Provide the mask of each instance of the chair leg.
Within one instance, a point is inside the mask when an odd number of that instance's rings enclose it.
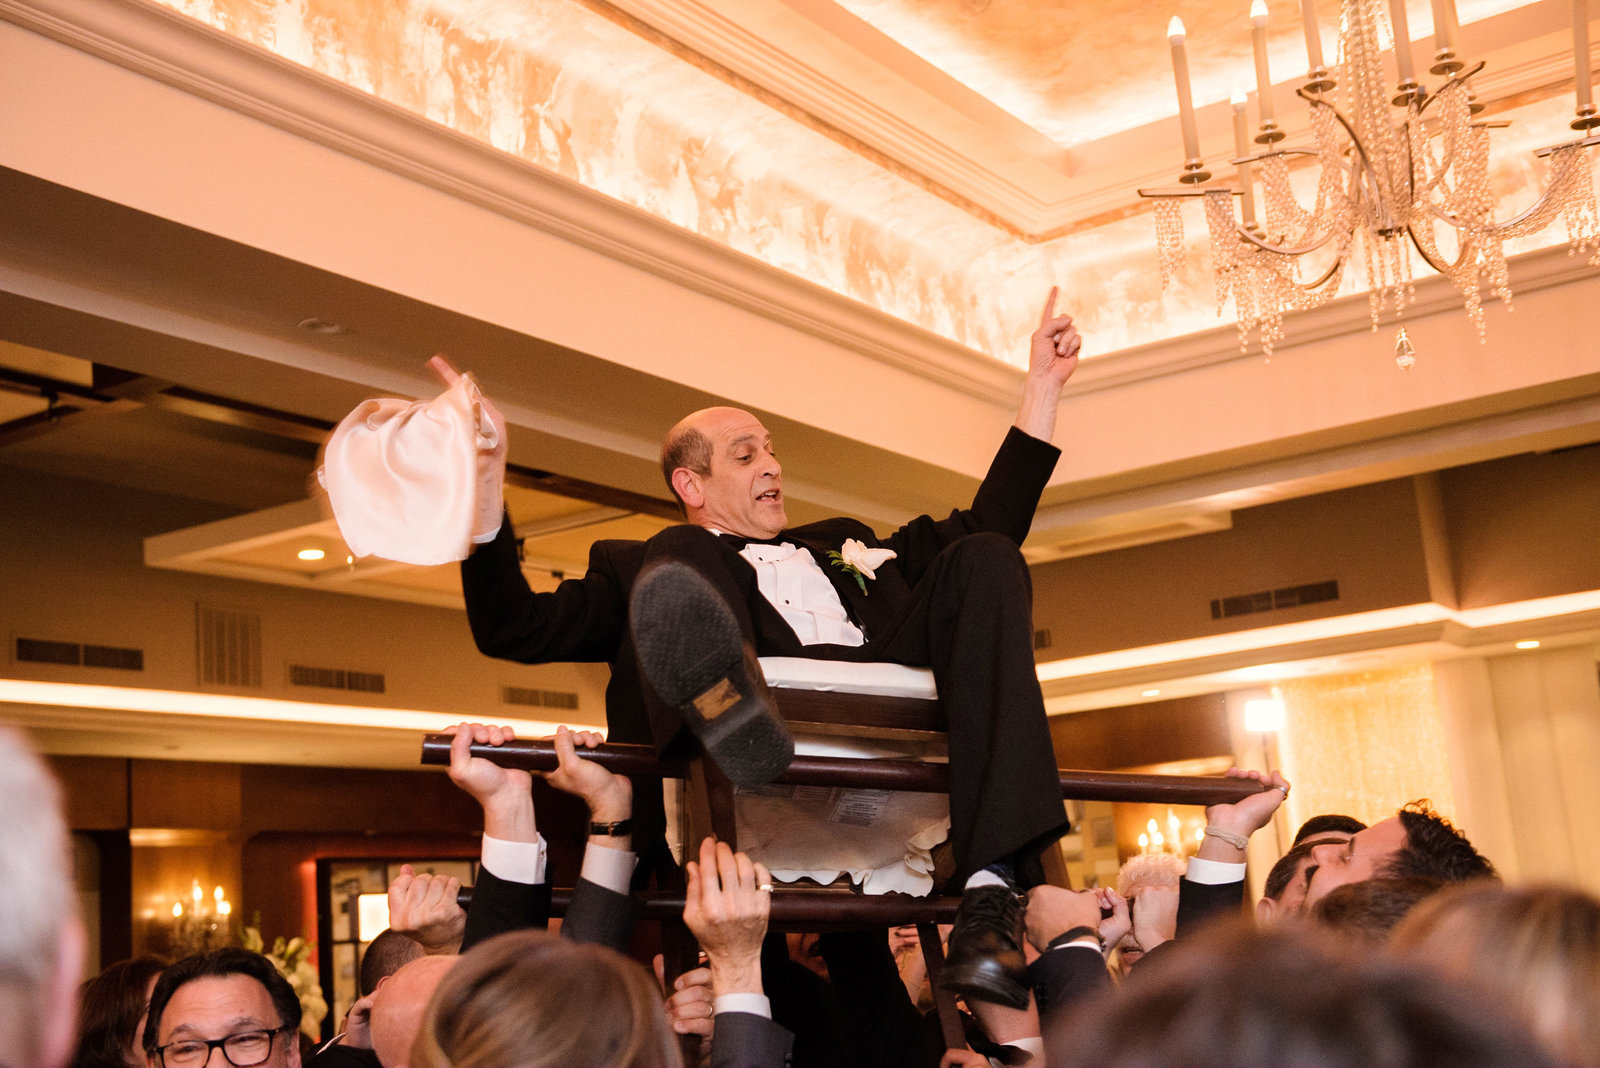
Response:
[[[701,756],[691,760],[684,783],[685,834],[683,840],[685,860],[697,858],[701,840],[707,833],[738,851],[733,784],[712,762]]]
[[[933,923],[918,923],[917,927],[928,979],[931,985],[940,1023],[941,1033],[947,1049],[969,1049],[959,1009],[956,1004],[955,995],[940,989],[938,980],[944,963],[944,953],[938,926]]]
[[[680,918],[673,920],[663,920],[661,924],[661,936],[664,967],[663,976],[666,991],[670,993],[677,978],[699,966],[699,944]],[[679,1036],[680,1051],[686,1068],[694,1068],[700,1063],[701,1051],[701,1039],[699,1035],[688,1034]]]

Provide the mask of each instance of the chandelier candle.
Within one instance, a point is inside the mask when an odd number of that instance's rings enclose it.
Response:
[[[1573,0],[1575,81],[1577,111],[1580,118],[1584,117],[1585,110],[1594,107],[1590,71],[1590,48],[1588,28],[1587,0]]]
[[[1257,81],[1258,105],[1263,133],[1275,127],[1272,99],[1272,86],[1268,62],[1266,31],[1268,14],[1265,0],[1253,0],[1250,10],[1250,17],[1252,28],[1252,42]]]
[[[1324,60],[1321,47],[1320,32],[1314,0],[1302,0],[1302,13],[1309,72],[1324,71]]]
[[[1185,44],[1185,28],[1180,18],[1174,16],[1169,23],[1168,35],[1180,112],[1180,122],[1187,166],[1190,162],[1198,163],[1200,159],[1197,131],[1193,107]]]
[[[1389,7],[1391,24],[1393,35],[1393,45],[1399,76],[1400,88],[1405,91],[1416,87],[1410,44],[1410,39],[1405,0],[1390,0]]]
[[[1242,158],[1252,154],[1246,113],[1247,97],[1242,89],[1235,88],[1231,98],[1235,147],[1236,156]],[[1243,224],[1246,229],[1254,230],[1257,226],[1256,221],[1253,181],[1249,164],[1241,163],[1237,165],[1238,179],[1243,191]]]
[[[1454,54],[1459,30],[1456,17],[1454,0],[1432,0],[1431,4],[1434,23],[1435,53],[1449,52]]]

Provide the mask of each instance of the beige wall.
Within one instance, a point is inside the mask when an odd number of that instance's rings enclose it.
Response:
[[[10,678],[198,691],[196,659],[196,604],[242,610],[261,617],[262,685],[257,689],[211,687],[213,691],[304,701],[439,711],[441,726],[457,718],[551,718],[603,725],[604,664],[528,666],[485,658],[474,648],[463,612],[147,568],[142,563],[142,537],[219,517],[211,507],[192,501],[141,494],[104,484],[47,477],[0,466],[0,558],[6,595],[0,601],[0,633],[6,640],[4,671]],[[13,640],[16,636],[143,648],[146,668],[139,672],[15,662]],[[290,664],[384,673],[387,689],[380,695],[289,685]],[[577,713],[500,704],[502,684],[578,693]]]

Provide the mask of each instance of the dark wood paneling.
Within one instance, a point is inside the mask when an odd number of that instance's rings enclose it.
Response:
[[[122,758],[75,756],[50,756],[46,758],[61,784],[68,825],[75,830],[95,831],[125,829],[129,826],[129,761]]]
[[[176,761],[135,760],[129,763],[130,789],[130,821],[132,826],[144,828],[191,828],[235,831],[241,826],[240,765]]]

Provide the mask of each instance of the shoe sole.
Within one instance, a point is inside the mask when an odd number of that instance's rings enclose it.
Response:
[[[721,771],[736,785],[753,786],[769,782],[787,768],[794,755],[792,738],[772,703],[763,679],[753,678],[746,662],[742,635],[736,618],[715,590],[693,567],[675,561],[655,565],[635,583],[630,605],[630,625],[641,671],[661,700],[681,714],[686,725]]]
[[[953,968],[947,965],[941,969],[938,984],[939,989],[960,996],[969,1001],[975,1000],[1004,1005],[1017,1010],[1026,1009],[1029,1003],[1030,991],[986,970]]]

